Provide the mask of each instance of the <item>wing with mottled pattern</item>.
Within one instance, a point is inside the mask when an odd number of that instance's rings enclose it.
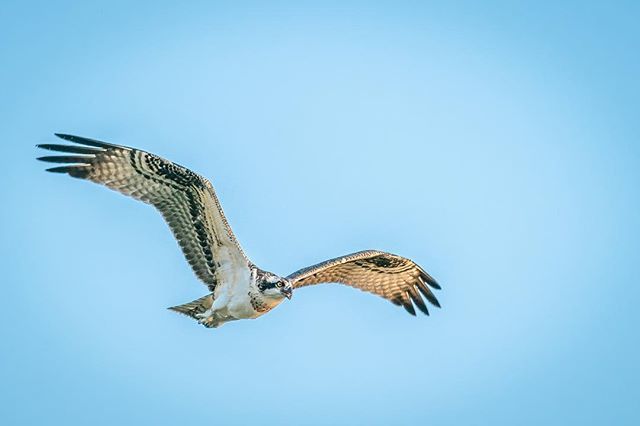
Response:
[[[156,207],[169,225],[185,256],[197,276],[213,291],[218,281],[228,273],[235,273],[239,268],[248,269],[248,262],[225,217],[212,185],[208,180],[184,167],[144,151],[71,135],[55,134],[59,137],[76,145],[41,144],[37,147],[66,155],[45,156],[38,159],[47,162],[65,164],[47,170],[51,172],[64,173],[74,177],[93,181]]]
[[[410,314],[415,315],[414,303],[424,314],[429,314],[427,307],[421,295],[435,306],[440,307],[439,303],[430,288],[440,289],[438,283],[418,265],[411,260],[395,255],[378,251],[363,251],[332,259],[300,270],[286,277],[293,282],[294,288],[323,283],[340,283],[381,296],[395,304],[404,307]]]

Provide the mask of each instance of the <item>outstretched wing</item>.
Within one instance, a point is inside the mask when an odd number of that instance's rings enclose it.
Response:
[[[89,180],[103,185],[156,207],[169,225],[185,256],[197,276],[213,291],[217,282],[231,274],[248,271],[249,264],[226,219],[211,183],[206,179],[184,167],[144,151],[71,135],[55,134],[60,138],[79,145],[41,144],[40,148],[72,155],[48,156],[37,158],[42,161],[66,164],[46,171],[68,174],[73,177]]]
[[[300,270],[288,276],[295,288],[322,283],[340,283],[366,291],[380,296],[399,306],[403,306],[410,314],[415,315],[414,303],[424,314],[429,314],[427,307],[421,295],[436,307],[441,307],[430,288],[440,289],[439,284],[419,266],[411,260],[395,255],[378,251],[362,251],[326,261]]]

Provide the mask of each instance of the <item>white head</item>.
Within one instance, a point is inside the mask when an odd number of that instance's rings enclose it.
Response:
[[[291,282],[285,278],[280,277],[274,274],[264,271],[258,270],[258,273],[256,277],[256,285],[259,291],[264,297],[280,301],[285,298],[291,299],[293,287]]]

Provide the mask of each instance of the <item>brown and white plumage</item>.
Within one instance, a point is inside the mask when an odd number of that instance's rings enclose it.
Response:
[[[65,154],[41,157],[41,161],[64,164],[47,170],[95,182],[154,206],[168,223],[185,256],[198,278],[207,285],[211,293],[191,302],[170,308],[176,311],[194,318],[207,327],[216,327],[228,321],[261,316],[279,304],[285,297],[290,298],[294,288],[327,282],[342,283],[380,296],[404,308],[415,316],[414,304],[427,315],[428,310],[422,296],[435,306],[440,306],[430,288],[441,288],[434,279],[411,260],[395,255],[378,251],[364,251],[329,260],[300,270],[284,278],[258,268],[245,256],[226,219],[212,185],[208,180],[186,168],[145,151],[67,134],[55,135],[75,145],[43,144],[37,147]]]
[[[46,169],[51,172],[66,173],[74,177],[90,180],[152,205],[158,209],[172,230],[195,274],[213,291],[217,283],[216,270],[219,266],[237,267],[248,262],[225,217],[212,185],[208,180],[184,167],[142,150],[107,143],[91,139],[63,134],[56,134],[59,138],[82,145],[41,144],[40,148],[55,151],[76,154],[39,157],[41,161],[67,164],[63,166]]]
[[[294,289],[301,287],[323,283],[341,283],[382,297],[397,305],[403,306],[410,314],[415,315],[414,303],[423,313],[429,315],[428,309],[421,295],[435,306],[441,307],[430,288],[441,289],[436,281],[418,265],[410,260],[393,254],[370,250],[355,253],[328,260],[295,272],[286,278],[292,282]]]

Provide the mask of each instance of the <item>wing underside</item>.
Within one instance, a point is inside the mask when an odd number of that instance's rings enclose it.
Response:
[[[62,164],[46,170],[56,173],[64,173],[77,178],[89,180],[106,186],[123,194],[152,205],[160,212],[172,231],[195,274],[213,291],[223,271],[233,271],[239,268],[248,268],[248,262],[225,217],[212,185],[208,180],[186,168],[145,151],[86,138],[63,134],[55,135],[75,145],[44,144],[37,146],[43,149],[53,151],[60,155],[40,157],[41,161]]]
[[[440,289],[439,284],[417,264],[410,260],[393,254],[373,250],[359,252],[336,258],[302,269],[288,276],[295,288],[324,283],[341,283],[382,297],[397,305],[402,306],[412,315],[416,314],[414,305],[425,314],[429,314],[425,299],[435,306],[441,307],[431,289]]]

